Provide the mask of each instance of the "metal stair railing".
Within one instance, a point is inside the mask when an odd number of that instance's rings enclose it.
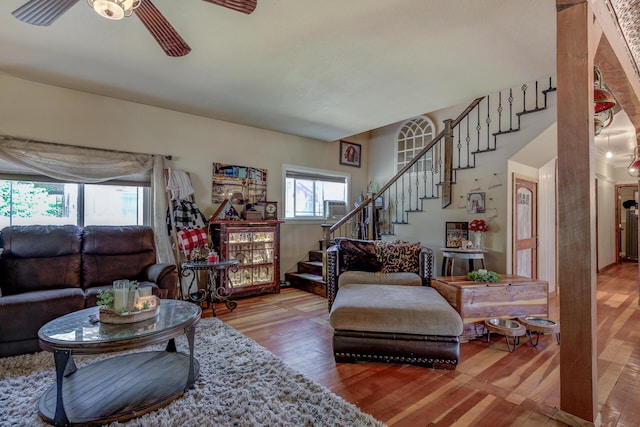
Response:
[[[451,204],[451,186],[455,184],[457,171],[474,168],[476,164],[476,155],[496,150],[498,136],[518,131],[523,115],[547,109],[547,95],[556,90],[550,78],[522,85],[518,88],[475,99],[456,119],[444,121],[446,128],[435,137],[408,163],[374,194],[368,194],[364,200],[334,224],[323,224],[323,260],[326,267],[326,249],[335,238],[342,237],[377,240],[386,235],[392,235],[396,224],[408,224],[409,213],[422,212],[423,200],[442,198],[442,209]],[[529,87],[534,87],[535,94],[531,97]],[[517,105],[522,105],[522,110],[514,113]],[[376,200],[382,200],[382,206],[376,206]],[[541,89],[542,81],[547,88]]]

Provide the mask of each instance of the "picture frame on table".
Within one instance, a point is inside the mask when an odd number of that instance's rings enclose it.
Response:
[[[340,140],[340,164],[350,166],[357,167],[361,167],[361,145],[359,144]]]
[[[485,192],[475,192],[473,193],[467,193],[467,213],[473,214],[476,213],[485,213]]]
[[[458,248],[462,247],[463,241],[468,240],[468,222],[446,222],[445,229],[445,248]]]

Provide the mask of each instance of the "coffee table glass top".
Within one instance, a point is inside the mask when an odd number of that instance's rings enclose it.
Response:
[[[201,314],[201,309],[198,305],[185,301],[162,299],[160,305],[159,312],[155,317],[142,321],[126,324],[108,324],[95,321],[99,318],[99,307],[93,307],[73,312],[53,320],[43,326],[38,333],[38,337],[45,342],[59,346],[70,345],[95,344],[112,342],[145,337],[178,327],[183,327],[198,320]]]

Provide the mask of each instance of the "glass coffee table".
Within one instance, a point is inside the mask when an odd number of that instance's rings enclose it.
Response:
[[[159,311],[155,318],[127,324],[107,324],[99,322],[99,307],[89,308],[71,313],[50,321],[41,328],[38,333],[41,349],[55,353],[56,383],[44,392],[39,401],[39,412],[43,419],[55,425],[68,425],[73,424],[94,425],[130,419],[164,406],[192,387],[199,372],[199,364],[194,355],[194,341],[196,325],[201,315],[201,307],[186,301],[161,300]],[[167,343],[165,351],[148,351],[121,355],[96,362],[81,368],[76,367],[73,356],[105,353],[134,349],[156,343]],[[187,335],[189,354],[177,352],[174,338],[183,334]]]

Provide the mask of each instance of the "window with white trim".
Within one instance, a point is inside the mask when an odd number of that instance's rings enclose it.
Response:
[[[396,147],[397,171],[401,170],[407,164],[428,144],[432,141],[436,134],[435,127],[431,119],[425,116],[418,116],[403,123],[398,131]],[[433,166],[433,155],[431,151],[416,163],[415,168],[411,171],[418,172],[430,171]]]
[[[111,182],[100,184],[91,184],[60,182],[46,177],[5,176],[0,181],[0,228],[13,225],[60,225],[69,224],[82,226],[91,225],[150,225],[150,184],[123,182]]]
[[[325,202],[344,203],[346,207],[348,196],[348,187],[350,175],[327,171],[285,165],[283,169],[285,180],[285,219],[326,219],[328,213]]]

